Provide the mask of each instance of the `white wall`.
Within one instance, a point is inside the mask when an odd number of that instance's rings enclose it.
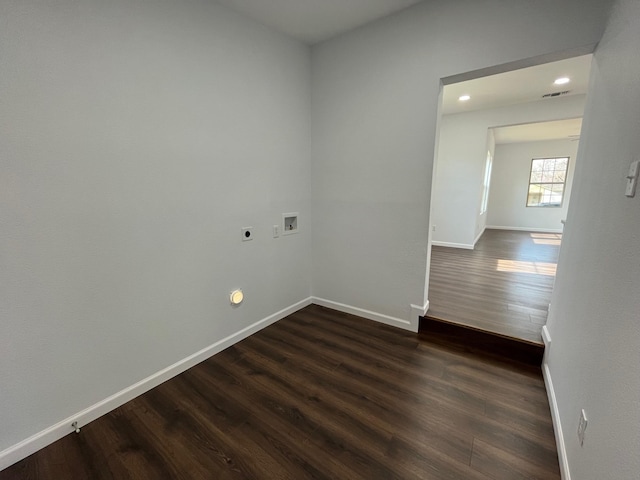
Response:
[[[493,160],[495,157],[495,152],[496,148],[495,137],[493,129],[487,129],[487,143],[485,155],[485,163],[480,178],[480,198],[479,207],[477,211],[476,228],[474,240],[474,245],[485,230],[488,217],[488,200],[487,203],[487,208],[485,212],[482,212],[482,197],[484,193],[484,186],[487,155],[488,153],[492,161],[492,165],[490,175],[493,170]]]
[[[637,479],[640,471],[640,332],[640,256],[637,251],[640,240],[640,192],[633,198],[624,197],[625,177],[631,162],[640,158],[640,5],[637,0],[620,0],[595,55],[571,199],[547,327],[552,341],[546,360],[546,372],[554,387],[571,477],[575,480]],[[585,408],[589,421],[583,448],[578,444],[576,432],[581,408]]]
[[[422,305],[426,298],[425,280],[431,180],[440,78],[597,43],[601,35],[609,4],[599,0],[487,1],[483,2],[439,0],[420,3],[397,14],[316,46],[312,50],[312,81],[313,287],[314,295],[400,319],[407,319],[411,314],[410,304]]]
[[[0,318],[0,451],[228,336],[249,331],[244,328],[309,296],[311,277],[315,295],[406,320],[410,303],[421,304],[426,298],[427,225],[440,78],[571,49],[586,51],[599,40],[609,3],[596,0],[485,2],[441,0],[422,4],[313,48],[311,82],[309,49],[206,0],[139,2],[132,1],[62,0],[51,3],[18,0],[0,2],[0,105],[0,169]],[[269,236],[282,211],[301,211],[301,233],[274,240]],[[314,196],[313,277],[309,272],[310,190]],[[243,286],[247,300],[238,310],[228,307],[228,291]],[[241,226],[253,225],[257,238],[245,244],[238,241]],[[313,185],[309,178],[310,129],[314,138]],[[310,127],[310,90],[315,114]]]
[[[479,216],[483,177],[487,148],[487,129],[494,127],[578,117],[582,116],[584,109],[585,95],[571,96],[477,111],[443,116],[440,127],[440,139],[437,159],[438,165],[434,188],[432,219],[432,224],[437,226],[432,240],[438,244],[466,246],[471,249],[477,236],[482,230],[482,222]],[[493,205],[489,205],[488,214],[490,219]],[[490,193],[495,188],[491,184]],[[494,164],[494,175],[497,168]]]
[[[186,357],[310,295],[310,55],[309,48],[243,18],[209,0],[160,1],[100,0],[15,1],[0,2],[0,136],[0,451]],[[301,233],[272,240],[271,229],[288,210],[301,212]],[[228,294],[235,286],[245,289],[246,302],[237,309],[230,308]],[[255,227],[255,240],[240,243],[240,228],[249,225]]]
[[[561,220],[566,219],[570,198],[574,172],[577,161],[578,142],[566,139],[562,140],[539,141],[497,145],[496,149],[489,201],[488,218],[488,228],[509,228],[556,231],[561,232],[562,228]],[[543,207],[545,208],[526,207],[531,164],[533,158],[565,157],[569,157],[569,166],[562,207],[556,208]]]

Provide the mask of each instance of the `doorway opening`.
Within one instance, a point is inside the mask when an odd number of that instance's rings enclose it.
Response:
[[[542,346],[541,332],[546,320],[555,278],[555,272],[576,164],[579,160],[577,153],[592,55],[584,55],[443,86],[432,188],[428,275],[429,309],[427,318],[456,324]]]

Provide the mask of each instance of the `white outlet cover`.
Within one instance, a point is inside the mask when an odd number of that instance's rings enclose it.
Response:
[[[634,197],[635,195],[635,191],[636,187],[637,179],[633,178],[628,178],[625,190],[625,196],[630,197]]]
[[[245,227],[241,229],[241,240],[244,241],[249,241],[253,239],[253,227]]]

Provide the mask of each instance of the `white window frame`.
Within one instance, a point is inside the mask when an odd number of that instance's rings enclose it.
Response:
[[[530,170],[528,179],[526,197],[526,208],[561,208],[563,204],[566,192],[566,189],[569,172],[569,167],[570,157],[566,156],[560,156],[556,157],[552,157],[532,158]],[[566,167],[564,173],[564,181],[557,181],[553,180],[549,181],[534,181],[532,180],[534,164],[536,161],[555,160],[559,160],[561,159],[566,160]],[[548,186],[552,189],[556,185],[562,185],[563,187],[559,203],[543,203],[539,202],[536,204],[530,204],[530,193],[532,185],[536,185],[541,187]],[[554,195],[551,192],[550,198]]]
[[[487,151],[487,156],[485,166],[481,204],[480,215],[482,215],[487,212],[488,204],[489,192],[492,167],[492,159],[491,150]]]

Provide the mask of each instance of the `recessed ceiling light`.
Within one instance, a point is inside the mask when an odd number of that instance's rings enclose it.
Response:
[[[459,97],[459,101],[467,101],[471,99],[470,95],[465,95],[467,94],[463,95]]]
[[[570,82],[570,79],[567,77],[561,77],[557,79],[554,82],[555,85],[561,85],[566,84]]]

